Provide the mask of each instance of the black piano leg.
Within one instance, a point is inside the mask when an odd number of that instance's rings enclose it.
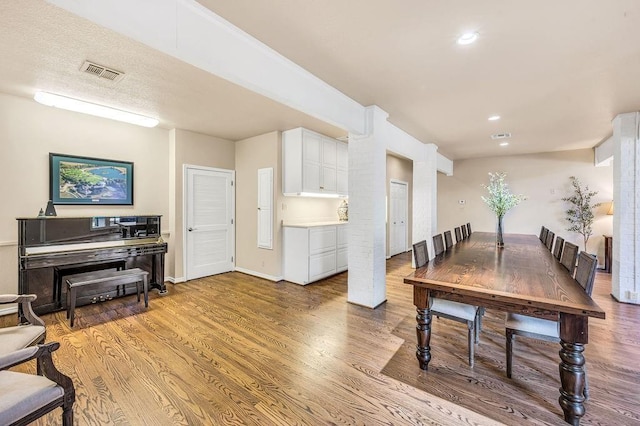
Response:
[[[168,291],[164,282],[164,254],[157,256],[155,253],[152,257],[152,276],[154,281],[150,286],[158,289],[158,293],[160,296],[164,296],[168,294]]]

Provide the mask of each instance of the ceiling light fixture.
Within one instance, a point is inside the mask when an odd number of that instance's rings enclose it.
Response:
[[[159,120],[152,118],[120,110],[67,97],[46,92],[36,92],[34,99],[41,104],[68,110],[129,123],[145,127],[154,127],[159,124]]]
[[[495,121],[500,119],[501,117],[498,115],[493,115],[488,118],[489,121]]]
[[[504,147],[508,146],[509,144],[509,142],[501,142],[499,145],[499,146]]]
[[[460,45],[467,45],[475,42],[477,39],[479,35],[477,32],[470,32],[464,34],[458,38],[457,43]]]

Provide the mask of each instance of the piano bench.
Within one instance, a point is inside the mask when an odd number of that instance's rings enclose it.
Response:
[[[90,263],[76,264],[55,266],[53,269],[54,273],[54,299],[57,308],[61,308],[62,290],[63,277],[65,276],[100,270],[111,269],[121,270],[126,268],[126,260],[113,260],[113,261]]]
[[[67,318],[69,318],[71,328],[74,324],[75,310],[78,289],[89,286],[96,287],[111,287],[134,283],[136,284],[137,297],[138,303],[140,300],[140,282],[142,282],[144,297],[145,307],[148,307],[148,272],[138,268],[119,270],[115,271],[111,270],[103,270],[81,273],[68,276],[66,280],[67,288]]]

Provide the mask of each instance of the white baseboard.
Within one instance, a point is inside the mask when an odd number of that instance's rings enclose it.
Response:
[[[254,271],[239,267],[235,267],[235,271],[243,273],[261,278],[271,281],[277,282],[282,280],[285,278],[270,275]]]
[[[184,277],[174,278],[175,277],[165,276],[165,281],[168,281],[174,284],[184,282],[186,281]]]

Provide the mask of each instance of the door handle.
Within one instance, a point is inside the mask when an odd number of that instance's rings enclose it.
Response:
[[[193,231],[193,228],[189,227],[188,230],[189,232]]]

